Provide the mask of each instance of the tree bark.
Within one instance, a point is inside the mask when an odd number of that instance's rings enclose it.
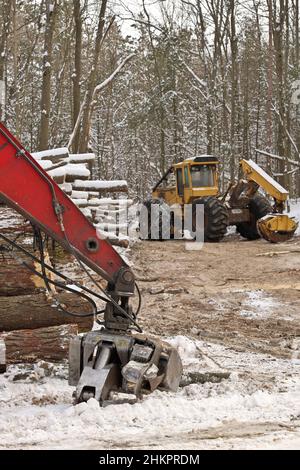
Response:
[[[35,362],[39,360],[58,362],[64,359],[68,358],[69,345],[71,338],[77,335],[77,325],[64,325],[62,326],[58,326],[46,328],[41,328],[33,330],[27,330],[29,329],[8,332],[10,333],[0,333],[0,340],[4,340],[6,348],[6,364],[25,362]]]
[[[68,324],[78,324],[79,332],[88,331],[92,328],[93,322],[93,317],[76,317],[68,315],[58,309],[55,305],[54,299],[49,298],[45,293],[40,293],[33,295],[25,295],[0,297],[0,331],[8,331],[26,329],[32,329],[53,326]],[[55,295],[70,312],[83,313],[87,313],[91,312],[91,306],[86,301],[82,300],[74,294],[63,293]]]
[[[75,49],[74,62],[73,85],[73,128],[75,128],[76,123],[78,116],[80,112],[81,104],[81,88],[80,84],[81,78],[81,66],[82,44],[82,22],[81,13],[80,0],[73,0],[73,12],[75,24]],[[75,154],[78,152],[79,138],[79,134],[77,133],[75,134],[72,149]]]
[[[5,105],[3,101],[5,98],[6,85],[5,82],[5,64],[7,60],[7,54],[6,50],[10,24],[10,16],[12,4],[11,0],[3,0],[2,4],[1,21],[0,46],[0,120],[5,121]]]
[[[5,259],[1,261],[0,280],[0,297],[6,297],[24,295],[35,295],[44,292],[45,288],[41,279],[37,276],[31,273],[25,266],[21,264],[21,261],[17,261],[13,258],[9,258],[5,257]],[[32,268],[37,269],[33,262],[26,259],[26,261]]]
[[[92,102],[93,93],[96,85],[97,78],[99,57],[104,33],[105,19],[106,10],[107,4],[107,0],[102,0],[99,16],[98,26],[97,33],[95,41],[93,61],[90,74],[87,83],[87,87],[83,111],[82,124],[79,141],[79,150],[81,154],[88,151],[89,136],[90,114],[90,109]]]
[[[49,123],[51,103],[51,74],[52,58],[53,38],[55,27],[57,11],[57,0],[46,0],[46,8],[47,10],[46,27],[44,45],[44,56],[42,89],[41,106],[41,119],[39,137],[39,150],[44,150],[48,148],[49,134]]]

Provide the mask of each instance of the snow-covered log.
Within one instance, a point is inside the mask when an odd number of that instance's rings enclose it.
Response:
[[[80,191],[72,190],[71,197],[73,199],[86,199],[86,201],[89,197],[89,192],[85,191]]]
[[[98,199],[98,204],[101,206],[107,206],[105,207],[113,206],[117,206],[124,207],[129,206],[133,204],[133,200],[131,199],[120,199],[104,198],[100,198],[102,199]]]
[[[42,160],[49,160],[53,162],[56,162],[70,158],[69,157],[69,153],[68,148],[64,147],[63,148],[59,148],[46,150],[45,151],[37,152],[32,153],[32,155],[37,161]]]
[[[0,334],[0,345],[3,340],[6,347],[6,363],[34,362],[41,360],[56,362],[60,361],[68,357],[69,345],[70,341],[78,332],[77,325],[64,325],[45,328],[18,330]]]
[[[70,183],[65,183],[67,182],[60,184],[59,183],[59,187],[68,195],[71,196],[72,192],[72,184]]]
[[[79,177],[83,179],[83,180],[87,180],[90,176],[90,171],[87,169],[85,164],[68,164],[58,168],[48,171],[48,174],[53,178],[55,182],[60,183],[67,182],[73,182]]]
[[[117,236],[114,232],[108,232],[97,228],[97,232],[100,237],[107,240],[113,245],[121,247],[126,248],[129,246],[129,237],[128,237],[124,235]]]
[[[85,217],[87,217],[91,222],[93,218],[93,217],[91,209],[90,210],[87,206],[87,208],[81,208],[81,211]]]
[[[88,331],[92,328],[93,322],[93,317],[74,317],[60,311],[57,307],[54,300],[44,293],[39,293],[38,290],[36,294],[30,295],[23,295],[0,297],[0,331],[10,331],[22,329],[31,329],[68,324],[78,324],[79,332]],[[82,300],[76,295],[66,293],[62,293],[57,296],[62,304],[66,306],[68,311],[78,313],[87,313],[91,312],[91,306],[86,301]]]
[[[51,169],[52,169],[53,165],[53,162],[50,160],[43,160],[39,161],[39,163],[44,170],[47,171]]]
[[[95,154],[93,153],[86,153],[82,154],[70,154],[69,157],[69,163],[88,163],[90,164],[94,162],[95,160]]]
[[[100,231],[104,231],[109,232],[114,231],[118,234],[120,230],[127,230],[127,223],[122,223],[124,224],[118,223],[100,223],[96,225],[96,228],[102,230]]]
[[[73,186],[74,190],[87,191],[95,191],[99,193],[118,192],[128,192],[128,186],[126,180],[105,181],[99,180],[91,181],[87,181],[75,180]]]
[[[88,206],[88,200],[86,199],[74,199],[73,201],[76,205],[77,206],[81,208],[87,208]]]

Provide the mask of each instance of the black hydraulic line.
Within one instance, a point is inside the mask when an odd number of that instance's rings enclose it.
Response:
[[[56,270],[51,266],[45,263],[44,264],[46,269],[51,272],[60,277],[69,283],[75,285],[81,289],[98,298],[103,301],[107,302],[108,300],[107,298],[95,293],[87,287],[80,284],[77,281],[73,280]],[[1,233],[0,232],[0,237],[10,245],[24,253],[24,254],[40,264],[40,260],[35,256],[20,245],[19,245]],[[21,263],[23,262],[22,260]]]
[[[45,269],[51,272],[60,277],[69,283],[75,285],[79,288],[101,300],[108,303],[109,299],[106,298],[108,297],[104,297],[97,293],[91,290],[87,287],[80,284],[76,281],[68,277],[61,273],[51,266],[44,262]],[[28,251],[20,245],[6,236],[0,232],[0,237],[7,243],[13,247],[19,250],[36,262],[41,264],[41,260]],[[138,307],[134,315],[136,319],[141,307],[141,295],[140,290],[136,282],[135,285],[138,293],[139,301]],[[66,290],[72,289],[59,282],[59,287]],[[19,261],[23,264],[26,264],[21,260]],[[101,311],[96,314],[104,313]],[[27,263],[25,267],[28,267]],[[40,276],[40,273],[36,273]]]
[[[94,308],[94,312],[92,313],[84,313],[82,314],[70,312],[63,307],[60,302],[59,302],[55,299],[58,303],[59,308],[65,313],[71,316],[78,317],[88,317],[100,314],[103,311],[97,311],[97,306],[95,302],[91,298],[84,294],[78,291],[77,290],[58,282],[51,279],[46,276],[47,283],[52,284],[55,286],[63,289],[81,297],[88,301]],[[29,270],[35,274],[36,275],[43,279],[44,283],[45,281],[45,276],[41,273],[36,270],[25,262],[21,263]]]

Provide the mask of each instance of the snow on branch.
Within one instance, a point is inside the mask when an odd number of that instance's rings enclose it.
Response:
[[[260,154],[276,160],[285,161],[295,166],[300,167],[300,162],[298,161],[287,158],[270,153],[269,152],[258,149],[255,149],[256,152]]]
[[[137,54],[133,53],[132,53],[125,58],[108,78],[98,85],[95,88],[92,95],[92,105],[95,101],[95,98],[98,93],[111,83],[114,78],[119,74],[122,69],[126,64],[128,62]],[[70,148],[73,142],[78,130],[81,120],[83,112],[84,109],[86,104],[87,94],[85,96],[82,104],[73,130],[68,143],[68,148]]]
[[[95,87],[93,94],[93,101],[95,96],[95,95],[101,91],[103,89],[118,75],[121,70],[126,64],[129,61],[137,54],[133,53],[132,53],[124,59],[110,76],[100,84]]]
[[[207,88],[207,83],[199,78],[193,70],[184,62],[183,63],[183,64],[187,70],[201,87],[203,87]],[[208,94],[204,93],[201,89],[197,87],[197,89],[201,94],[203,97],[207,102],[211,100],[211,96]],[[224,104],[226,110],[228,114],[231,114],[231,111],[227,103],[223,103],[223,100],[222,100],[217,96],[218,101],[222,104]]]

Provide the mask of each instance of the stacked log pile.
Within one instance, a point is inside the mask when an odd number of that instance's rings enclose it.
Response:
[[[73,201],[84,214],[88,218],[98,226],[100,235],[109,240],[112,244],[123,247],[127,247],[129,243],[129,239],[127,235],[127,211],[133,200],[125,199],[121,199],[120,196],[128,194],[128,186],[126,180],[120,180],[108,181],[91,179],[92,170],[95,157],[94,153],[78,154],[69,154],[67,148],[55,149],[31,154],[49,174],[65,193],[70,196]],[[122,219],[121,223],[118,221]]]

